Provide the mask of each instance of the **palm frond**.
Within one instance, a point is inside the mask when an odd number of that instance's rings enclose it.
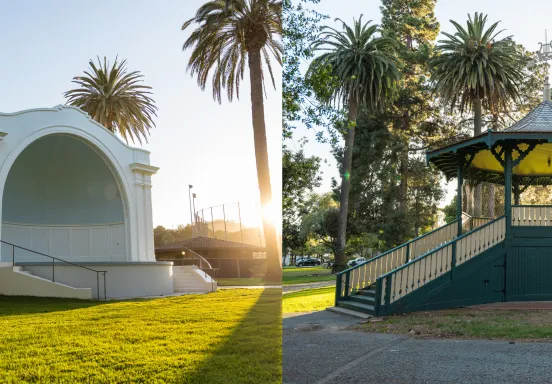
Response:
[[[91,59],[89,63],[90,71],[84,71],[84,76],[75,76],[72,81],[80,87],[64,92],[68,104],[78,107],[89,114],[93,119],[114,133],[118,132],[128,144],[129,138],[133,143],[136,138],[140,144],[143,137],[147,143],[147,135],[150,129],[155,126],[153,119],[158,109],[151,97],[151,87],[142,84],[143,75],[136,71],[127,74],[126,60],[119,62],[117,57],[111,66],[104,56],[103,64],[99,57],[97,65]]]
[[[519,85],[522,79],[522,59],[516,51],[514,43],[510,36],[502,38],[497,38],[504,30],[496,32],[499,22],[494,23],[486,29],[487,16],[476,12],[473,17],[469,14],[465,28],[455,21],[450,21],[457,31],[453,34],[442,33],[448,39],[440,40],[436,48],[436,55],[430,62],[432,69],[432,79],[436,92],[443,103],[453,109],[457,108],[462,113],[473,108],[473,100],[477,98],[482,100],[486,108],[493,112],[506,109],[508,104],[519,98]]]
[[[387,103],[395,98],[397,93],[397,83],[400,78],[396,53],[397,43],[389,37],[376,36],[378,25],[370,25],[371,21],[362,23],[362,14],[359,19],[353,21],[353,26],[351,27],[341,20],[336,19],[342,23],[342,30],[327,26],[322,27],[319,37],[313,44],[313,48],[322,53],[314,59],[309,68],[308,75],[322,69],[328,69],[332,77],[336,79],[336,88],[324,94],[329,98],[322,101],[346,104],[350,102],[352,97],[359,104],[364,105],[373,110],[382,109]]]
[[[183,44],[183,50],[191,49],[191,56],[188,62],[187,69],[192,76],[196,77],[198,85],[204,90],[210,77],[214,99],[220,103],[225,89],[229,101],[233,101],[234,95],[239,98],[240,85],[243,79],[246,64],[249,54],[252,50],[259,51],[270,76],[271,82],[276,88],[272,64],[270,58],[271,54],[278,64],[282,64],[282,54],[283,48],[280,39],[282,31],[282,21],[281,16],[282,2],[278,0],[213,0],[207,2],[198,9],[194,17],[182,24],[182,30],[186,30],[195,23],[197,27]]]

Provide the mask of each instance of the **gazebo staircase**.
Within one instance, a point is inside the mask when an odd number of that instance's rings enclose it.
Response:
[[[504,279],[504,252],[504,242],[506,230],[506,222],[505,215],[493,220],[486,218],[476,218],[463,214],[461,223],[458,219],[354,267],[337,274],[336,293],[336,306],[376,316],[427,309],[433,309],[502,300]]]

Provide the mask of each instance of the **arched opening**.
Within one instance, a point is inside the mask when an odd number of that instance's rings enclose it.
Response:
[[[110,168],[99,153],[84,141],[73,136],[53,134],[38,139],[22,151],[10,169],[4,188],[2,203],[2,240],[52,256],[75,262],[109,262],[126,260],[126,240],[124,199],[115,177]],[[16,251],[17,262],[44,262],[48,260],[39,256],[21,251]],[[11,251],[2,246],[2,258],[5,261],[11,257]]]

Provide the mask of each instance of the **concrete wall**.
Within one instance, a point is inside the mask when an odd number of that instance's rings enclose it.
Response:
[[[0,295],[32,296],[88,299],[92,299],[91,289],[85,288],[78,289],[32,276],[22,273],[16,271],[11,267],[0,267]]]
[[[106,270],[106,286],[107,298],[125,298],[168,295],[174,293],[171,263],[114,263],[106,264],[98,263],[87,263],[86,266],[95,270]],[[98,297],[96,273],[78,267],[66,265],[55,265],[55,281],[77,288],[91,288],[93,299]],[[51,265],[43,265],[23,264],[23,269],[35,275],[51,279],[52,271]],[[100,298],[104,296],[103,278],[100,273]]]
[[[119,262],[126,261],[125,227],[123,223],[91,225],[76,225],[68,226],[26,225],[3,222],[2,227],[2,240],[38,252],[72,262]],[[20,249],[15,248],[15,262],[47,262],[51,259]],[[12,247],[7,244],[1,244],[4,261],[11,261]]]
[[[98,178],[104,181],[86,186],[92,204],[120,199],[123,209],[124,220],[125,261],[155,261],[154,251],[151,197],[151,177],[159,169],[150,165],[149,152],[141,149],[129,147],[115,135],[93,120],[85,113],[77,108],[69,106],[57,106],[53,108],[34,109],[12,113],[0,113],[0,201],[4,202],[0,208],[0,216],[5,222],[10,217],[20,217],[17,209],[11,210],[3,199],[5,192],[8,200],[18,198],[6,186],[10,172],[20,156],[25,156],[24,151],[40,140],[49,140],[49,138],[68,137],[72,140],[78,140],[90,150],[96,153],[113,175],[117,188],[115,189],[110,181],[104,178],[105,174],[98,163]],[[75,219],[92,221],[100,217],[106,220],[111,219],[111,213],[102,205],[97,214],[85,213],[78,211],[84,206],[72,205],[78,209],[74,212],[66,212],[57,219]],[[67,175],[54,169],[45,183],[56,184],[67,182]],[[25,167],[48,168],[49,158],[45,155],[41,160],[27,162]],[[67,172],[82,172],[79,187],[83,185],[88,174],[86,167],[79,170],[65,167]],[[28,180],[23,180],[21,188],[39,190],[26,193],[37,193],[40,198],[42,186],[30,186]],[[53,204],[47,208],[51,210],[46,216],[51,215],[56,216],[55,210],[59,208]],[[78,153],[63,160],[71,163]],[[1,260],[9,260],[11,255],[3,255]],[[120,211],[118,207],[113,213],[120,216]],[[0,228],[0,239],[5,237]],[[69,197],[65,194],[61,204]],[[36,198],[34,204],[41,204]],[[29,216],[27,220],[31,221],[35,219]],[[33,196],[26,196],[26,201]],[[101,192],[105,195],[100,198]]]
[[[7,177],[3,198],[3,221],[22,224],[47,225],[74,225],[116,223],[124,221],[124,213],[120,190],[111,171],[99,155],[87,144],[71,136],[51,135],[35,141],[21,153],[11,168]]]

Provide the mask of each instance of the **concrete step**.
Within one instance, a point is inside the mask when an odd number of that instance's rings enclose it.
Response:
[[[337,307],[333,306],[335,307],[329,307],[325,310],[332,312],[350,316],[361,319],[368,319],[374,316],[371,315],[366,313],[356,311],[341,307]]]
[[[355,311],[365,313],[372,315],[374,315],[374,306],[372,305],[364,304],[349,300],[345,300],[345,301],[342,300],[338,302],[338,306],[341,307],[349,309]]]

